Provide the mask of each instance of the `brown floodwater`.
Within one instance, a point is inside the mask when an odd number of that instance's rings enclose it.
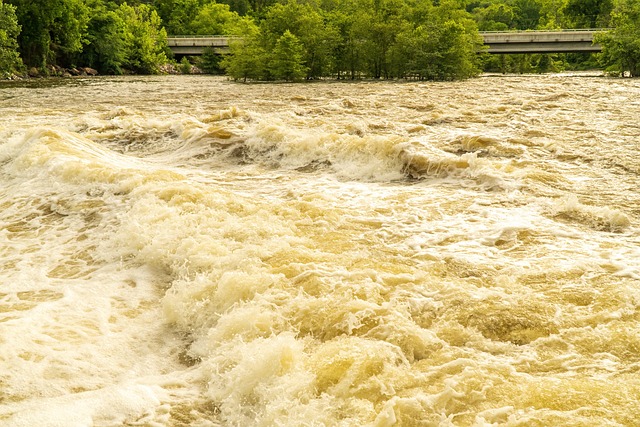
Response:
[[[640,412],[640,81],[583,74],[487,76],[456,83],[320,82],[305,84],[239,84],[214,76],[104,77],[0,84],[0,424],[10,426],[590,426],[636,426]]]

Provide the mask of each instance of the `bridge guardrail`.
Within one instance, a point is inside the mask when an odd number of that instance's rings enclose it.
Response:
[[[231,38],[242,38],[242,36],[228,35],[169,35],[166,37],[170,39],[173,38]]]
[[[523,33],[542,33],[565,32],[604,32],[612,30],[612,28],[596,28],[592,29],[560,29],[538,30],[518,30],[496,31],[479,31],[480,34],[500,34]]]

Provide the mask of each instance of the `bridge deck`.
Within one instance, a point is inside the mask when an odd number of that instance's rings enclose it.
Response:
[[[208,36],[189,36],[171,36],[167,38],[168,45],[172,52],[177,55],[201,55],[206,48],[213,48],[216,53],[223,53],[228,50],[230,41],[241,37],[233,36],[212,35]]]
[[[544,53],[595,52],[601,51],[601,46],[592,42],[596,32],[606,30],[560,30],[558,31],[524,31],[502,32],[481,32],[484,44],[488,46],[488,52],[493,54]],[[228,51],[230,41],[240,37],[213,35],[211,36],[172,36],[168,38],[168,45],[175,55],[201,55],[206,48],[213,48],[215,52],[222,53]]]
[[[489,46],[488,52],[496,54],[519,53],[558,53],[581,52],[597,52],[601,51],[601,45],[593,43],[594,35],[599,30],[566,30],[562,31],[530,31],[508,32],[485,32],[481,33],[485,44]]]

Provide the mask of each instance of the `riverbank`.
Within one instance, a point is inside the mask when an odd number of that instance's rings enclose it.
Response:
[[[30,79],[49,78],[53,77],[56,78],[60,77],[64,78],[79,77],[91,77],[101,75],[98,71],[90,67],[78,67],[66,68],[55,65],[48,65],[45,72],[33,67],[23,73],[12,73],[4,78],[0,78],[0,81],[16,81]],[[189,72],[184,72],[182,68],[178,65],[169,63],[160,66],[159,75],[204,74],[205,74],[197,65],[190,65]],[[137,75],[131,71],[125,70],[124,75]]]

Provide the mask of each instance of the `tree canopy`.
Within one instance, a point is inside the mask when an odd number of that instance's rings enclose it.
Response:
[[[631,77],[636,77],[640,76],[640,3],[635,0],[614,0],[614,8],[611,14],[611,20],[613,27],[612,31],[600,33],[595,39],[603,45],[603,52],[601,57],[601,61],[608,72],[622,76],[627,75]]]
[[[20,27],[15,12],[15,7],[9,4],[5,4],[0,0],[0,75],[13,73],[21,67],[22,63],[18,51],[18,45],[17,38],[20,32]]]
[[[598,37],[605,50],[600,56],[601,62],[610,72],[625,75],[638,75],[640,29],[637,0],[0,0],[0,74],[9,74],[31,66],[44,71],[53,64],[69,67],[88,66],[107,74],[159,72],[161,65],[172,60],[166,41],[168,35],[236,35],[241,37],[222,58],[209,50],[199,63],[206,71],[219,71],[221,66],[232,78],[270,80],[274,79],[357,78],[405,78],[435,80],[463,79],[474,76],[482,70],[519,71],[546,71],[561,68],[573,60],[584,61],[592,56],[576,55],[483,56],[479,31],[500,31],[568,28],[614,28]]]

